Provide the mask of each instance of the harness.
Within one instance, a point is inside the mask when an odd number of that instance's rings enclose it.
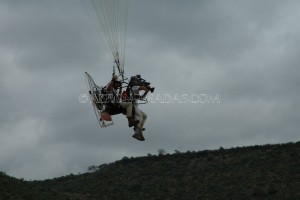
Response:
[[[112,92],[113,93],[109,93],[108,94],[106,86],[101,90],[102,96],[102,101],[105,107],[104,112],[108,112],[110,115],[114,115],[122,113],[124,113],[125,108],[122,108],[119,102],[120,98],[116,90],[114,88]]]

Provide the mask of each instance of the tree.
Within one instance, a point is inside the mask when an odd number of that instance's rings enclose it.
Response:
[[[88,169],[89,172],[94,172],[99,168],[97,167],[93,165],[94,166],[89,166]]]
[[[159,156],[166,154],[166,151],[163,149],[158,149],[158,155],[161,155]]]

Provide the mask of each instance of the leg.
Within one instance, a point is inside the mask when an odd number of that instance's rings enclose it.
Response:
[[[125,108],[126,110],[126,115],[128,119],[128,126],[131,127],[138,124],[139,122],[138,120],[134,120],[132,116],[133,110],[133,106],[131,102],[120,102],[121,107]]]
[[[141,131],[143,129],[145,122],[147,118],[147,117],[146,113],[141,110],[140,109],[142,116],[142,120],[140,124]]]
[[[137,125],[139,128],[141,125],[141,123],[143,119],[142,113],[140,109],[139,110],[138,106],[134,106],[135,111],[134,118],[137,120],[139,120],[139,123]]]
[[[135,114],[134,115],[135,119],[139,121],[139,122],[134,128],[135,133],[134,133],[133,137],[138,140],[142,141],[146,140],[145,139],[142,133],[140,126],[141,126],[141,122],[143,119],[143,115],[141,111],[137,106],[137,105],[134,106],[135,110]]]
[[[126,110],[126,114],[127,118],[133,117],[132,116],[132,111],[133,107],[131,102],[120,102],[121,107],[125,108]]]
[[[135,115],[136,119],[138,119],[140,122],[136,125],[139,127],[141,128],[139,129],[143,129],[145,122],[147,118],[147,117],[146,113],[141,110],[140,109],[136,107]]]

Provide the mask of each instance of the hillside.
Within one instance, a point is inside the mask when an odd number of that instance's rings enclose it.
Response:
[[[77,175],[70,175],[63,177],[41,181],[25,181],[16,179],[8,176],[3,173],[0,174],[0,200],[18,199],[27,200],[73,200],[132,199],[155,199],[159,200],[164,199],[170,199],[170,200],[181,199],[187,200],[204,199],[300,199],[300,142],[295,143],[256,146],[227,149],[222,148],[212,151],[208,151],[190,152],[161,155],[149,155],[145,157],[131,158],[124,157],[122,160],[109,164],[98,166],[94,172]]]

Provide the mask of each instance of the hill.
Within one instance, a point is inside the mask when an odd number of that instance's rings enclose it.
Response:
[[[242,147],[227,149],[221,148],[217,150],[209,151],[190,152],[161,155],[149,155],[145,157],[131,158],[124,157],[123,159],[109,164],[105,164],[94,168],[94,172],[77,175],[72,175],[41,181],[24,181],[10,177],[3,173],[0,174],[0,200],[7,200],[12,199],[25,200],[73,200],[138,199],[155,200],[168,199],[172,200],[181,199],[187,200],[204,199],[293,199],[300,199],[300,142],[292,143],[260,146]]]

